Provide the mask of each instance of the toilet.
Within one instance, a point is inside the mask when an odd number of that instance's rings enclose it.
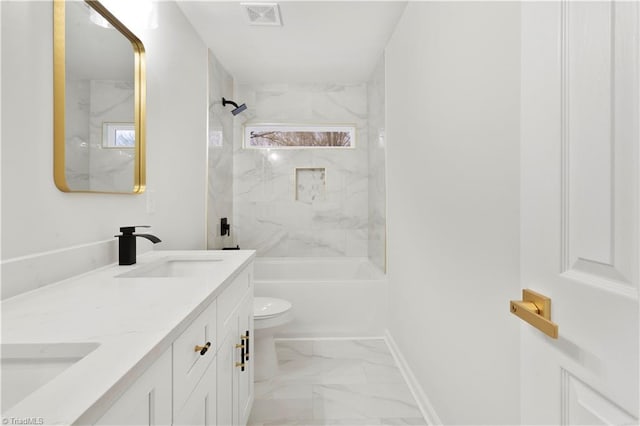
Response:
[[[257,381],[264,381],[276,375],[278,371],[278,361],[275,347],[274,334],[278,327],[291,321],[292,317],[292,305],[289,301],[281,299],[268,297],[254,297],[254,331],[255,335],[254,360],[255,365],[254,378]]]

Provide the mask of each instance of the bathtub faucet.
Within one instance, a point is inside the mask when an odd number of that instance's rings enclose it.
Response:
[[[136,237],[146,238],[155,244],[161,242],[159,238],[150,234],[134,234],[136,228],[150,228],[150,226],[127,226],[125,227],[120,227],[121,235],[116,235],[115,237],[119,238],[119,265],[131,265],[136,263]]]

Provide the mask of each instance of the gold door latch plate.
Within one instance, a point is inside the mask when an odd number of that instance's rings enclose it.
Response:
[[[545,296],[528,289],[522,289],[522,301],[510,301],[510,312],[522,319],[554,339],[558,339],[558,325],[551,321],[551,299]]]

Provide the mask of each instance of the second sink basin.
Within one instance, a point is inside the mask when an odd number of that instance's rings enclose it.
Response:
[[[53,343],[31,344],[17,344],[3,343],[0,348],[2,354],[1,361],[2,408],[3,413],[35,391],[49,382],[64,371],[82,359],[98,347],[98,343]]]
[[[215,264],[223,259],[168,259],[161,262],[149,265],[141,266],[131,271],[118,275],[117,278],[137,278],[160,277],[192,277],[205,276],[215,271]]]

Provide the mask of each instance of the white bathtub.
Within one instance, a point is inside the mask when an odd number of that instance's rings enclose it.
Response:
[[[383,336],[386,325],[387,305],[387,283],[385,275],[381,272],[366,258],[256,258],[254,269],[255,295],[283,298],[290,301],[293,305],[294,320],[277,331],[277,337],[352,337]]]

